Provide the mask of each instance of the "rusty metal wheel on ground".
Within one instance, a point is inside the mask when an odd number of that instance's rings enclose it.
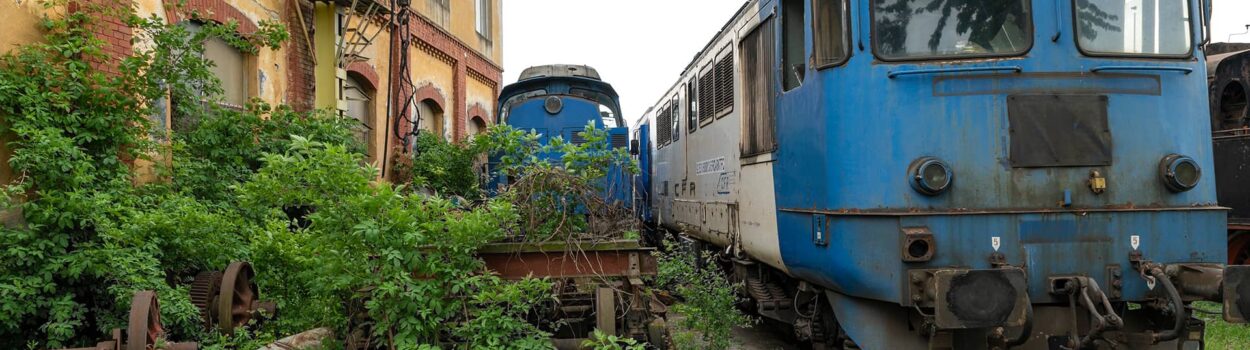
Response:
[[[153,347],[164,332],[160,322],[160,313],[158,301],[154,291],[140,291],[135,293],[131,306],[128,321],[128,327],[126,331],[125,350],[147,350]]]
[[[228,331],[246,324],[251,320],[256,309],[254,305],[258,304],[260,294],[254,281],[255,273],[248,262],[234,262],[229,265],[223,274],[219,293],[215,301],[215,319],[220,330]]]
[[[1239,231],[1230,234],[1228,244],[1228,263],[1231,265],[1250,265],[1250,232],[1244,231]]]

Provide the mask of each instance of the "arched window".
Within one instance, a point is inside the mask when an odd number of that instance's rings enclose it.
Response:
[[[444,111],[433,99],[425,99],[416,104],[416,108],[419,116],[419,129],[431,132],[440,137],[446,139]]]
[[[249,96],[247,81],[246,57],[243,52],[231,46],[221,39],[213,37],[205,41],[203,57],[213,62],[214,66],[210,69],[214,76],[220,80],[223,93],[223,103],[240,108],[246,104]],[[193,33],[202,30],[203,24],[190,21],[181,23]]]
[[[362,78],[354,74],[349,73],[347,77],[343,82],[343,89],[342,96],[346,100],[347,108],[345,114],[355,119],[360,123],[358,131],[358,139],[364,144],[368,146],[370,156],[373,152],[372,141],[373,132],[374,116],[373,100],[374,92],[371,86]]]
[[[483,117],[479,116],[474,116],[469,124],[469,135],[471,136],[480,134],[486,132],[488,128],[485,122]]]

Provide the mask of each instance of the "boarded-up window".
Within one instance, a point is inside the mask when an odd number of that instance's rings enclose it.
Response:
[[[813,0],[813,44],[814,50],[813,55],[814,63],[817,68],[823,68],[844,62],[848,55],[849,40],[846,16],[846,0]]]
[[[722,53],[715,66],[716,74],[716,108],[717,116],[723,116],[729,113],[733,110],[734,100],[734,75],[732,49],[726,48]]]
[[[741,155],[745,157],[771,152],[776,149],[774,105],[775,73],[773,75],[775,42],[775,27],[771,18],[762,23],[742,40],[740,50],[745,83],[744,90],[743,134],[742,138]]]

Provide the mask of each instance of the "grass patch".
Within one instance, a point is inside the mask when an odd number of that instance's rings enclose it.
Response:
[[[1213,350],[1233,350],[1246,349],[1250,344],[1250,325],[1242,324],[1231,324],[1223,320],[1222,315],[1214,314],[1196,313],[1197,317],[1206,322],[1206,349]],[[1209,302],[1198,302],[1193,306],[1206,310],[1221,310],[1221,305]]]

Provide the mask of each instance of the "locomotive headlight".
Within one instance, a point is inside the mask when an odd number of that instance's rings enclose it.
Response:
[[[544,107],[546,111],[550,114],[558,114],[562,110],[563,106],[563,102],[559,97],[555,96],[550,96],[545,99],[544,103]]]
[[[930,157],[923,157],[913,162],[909,168],[909,173],[911,186],[917,191],[923,194],[931,196],[935,196],[944,192],[949,189],[953,182],[954,174],[946,164],[936,158]]]
[[[1173,192],[1182,192],[1187,191],[1195,187],[1199,182],[1201,175],[1201,169],[1195,161],[1189,157],[1176,154],[1165,156],[1160,164],[1160,173],[1166,187]]]

